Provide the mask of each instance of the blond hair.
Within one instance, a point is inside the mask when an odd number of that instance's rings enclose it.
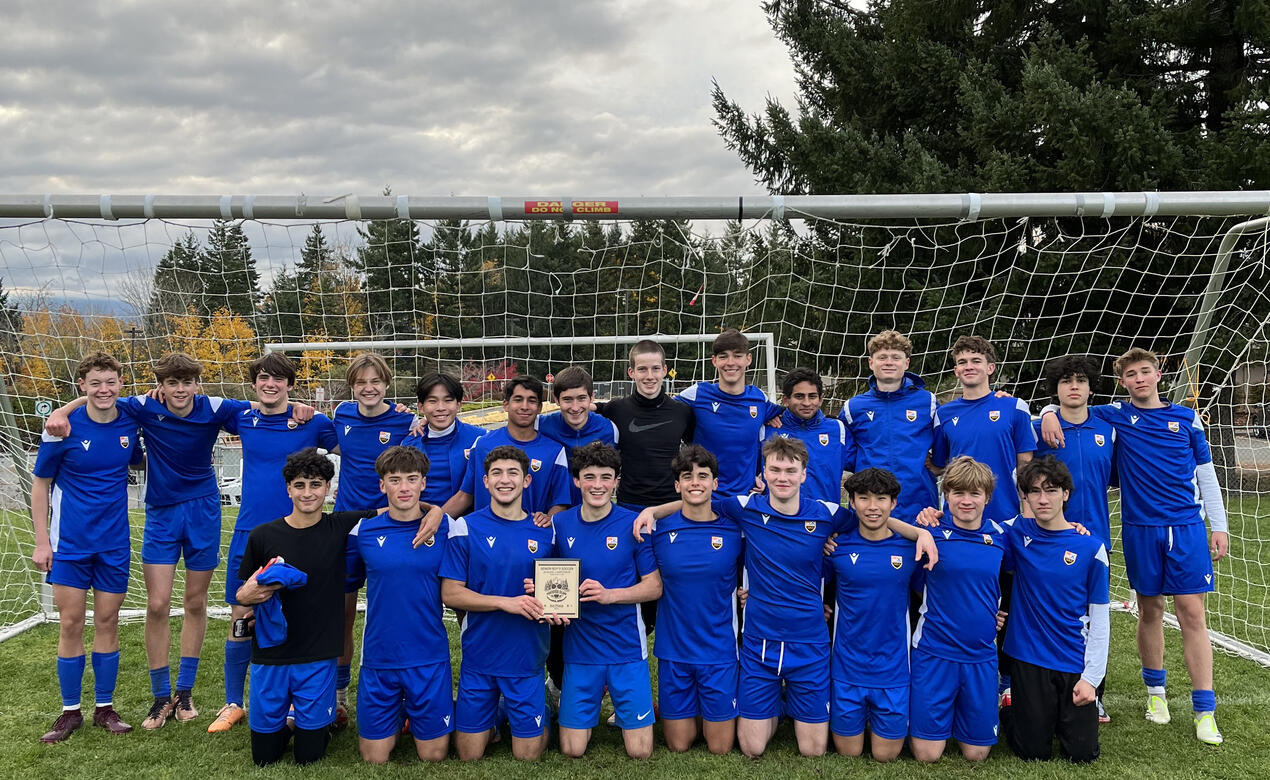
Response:
[[[912,356],[913,345],[910,339],[895,330],[884,330],[871,338],[866,345],[867,352],[870,357],[879,351],[888,350],[902,351],[908,358]]]
[[[1121,377],[1128,366],[1141,362],[1149,362],[1157,371],[1160,366],[1159,358],[1154,352],[1138,347],[1129,349],[1115,360],[1113,364],[1113,370],[1117,377]]]
[[[942,489],[945,495],[953,491],[966,492],[982,491],[987,498],[991,498],[995,485],[995,476],[988,466],[975,460],[969,456],[961,456],[954,459],[947,467],[943,476]]]

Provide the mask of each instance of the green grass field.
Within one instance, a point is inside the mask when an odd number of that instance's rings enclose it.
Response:
[[[625,758],[618,732],[600,726],[586,758],[574,762],[554,752],[533,766],[514,761],[505,742],[494,747],[488,759],[467,766],[448,761],[443,770],[419,765],[406,738],[387,768],[364,766],[357,756],[355,731],[337,733],[323,763],[303,772],[287,763],[262,772],[267,777],[394,777],[441,771],[455,777],[817,777],[861,774],[886,777],[970,777],[1063,778],[1076,771],[1083,777],[1265,778],[1270,775],[1270,669],[1218,652],[1215,665],[1219,722],[1227,742],[1217,749],[1195,742],[1189,719],[1188,689],[1177,631],[1166,633],[1174,719],[1169,726],[1154,726],[1143,721],[1144,691],[1138,672],[1131,615],[1113,614],[1107,702],[1114,721],[1102,729],[1103,758],[1091,767],[1074,768],[1062,762],[1028,765],[1014,759],[1007,748],[998,747],[985,765],[975,767],[952,754],[934,767],[919,766],[907,756],[889,766],[835,756],[812,759],[798,757],[791,730],[783,727],[766,757],[753,762],[738,754],[714,758],[701,747],[681,756],[659,747],[649,761],[637,762]],[[158,732],[114,737],[88,727],[64,744],[44,747],[37,740],[59,711],[55,666],[56,624],[44,624],[0,645],[0,680],[4,680],[0,724],[0,777],[187,777],[251,770],[248,732],[241,727],[226,735],[208,735],[205,730],[222,700],[222,649],[226,621],[211,621],[194,698],[201,714],[191,725],[172,722]],[[1229,612],[1219,619],[1264,633],[1267,585],[1258,550],[1235,549],[1235,561],[1219,565],[1219,593],[1213,606]],[[150,699],[140,623],[122,627],[123,657],[115,706],[134,727],[142,721]],[[1262,505],[1258,498],[1232,501],[1232,533],[1240,544],[1261,545]],[[29,554],[30,533],[24,519],[8,512],[10,524],[0,554],[0,571],[10,571]],[[33,598],[30,578],[12,576],[0,586],[0,604]],[[143,607],[139,570],[127,606]],[[457,632],[451,624],[452,656],[458,669]],[[220,575],[211,585],[214,602],[224,590]],[[85,675],[85,701],[92,701],[91,669]],[[233,510],[226,510],[226,529],[232,527]],[[179,631],[179,620],[173,620],[173,642]]]

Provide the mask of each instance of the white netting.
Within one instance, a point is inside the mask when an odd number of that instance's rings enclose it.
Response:
[[[1264,562],[1270,537],[1270,480],[1265,394],[1270,310],[1265,231],[1252,231],[1237,242],[1224,274],[1213,275],[1221,240],[1240,219],[1195,217],[1086,219],[1033,217],[975,221],[855,223],[822,219],[737,224],[658,220],[606,223],[310,222],[0,221],[0,276],[8,296],[0,323],[10,421],[2,420],[12,456],[3,467],[4,522],[0,529],[0,624],[10,625],[41,612],[39,579],[28,566],[32,537],[16,463],[28,463],[38,438],[37,401],[72,398],[72,367],[90,347],[110,350],[146,384],[146,363],[166,350],[183,349],[206,363],[205,392],[245,398],[245,366],[266,344],[403,339],[535,339],[529,346],[473,342],[437,350],[381,346],[397,373],[394,396],[412,404],[414,380],[436,368],[459,374],[471,399],[489,398],[515,373],[549,374],[575,362],[591,368],[603,394],[622,395],[627,343],[595,345],[585,339],[660,334],[710,334],[728,326],[774,334],[776,367],[813,366],[827,377],[831,409],[864,387],[866,339],[884,327],[905,331],[916,345],[912,366],[941,395],[954,391],[947,350],[958,334],[974,333],[991,339],[1000,351],[999,385],[1039,407],[1047,394],[1039,379],[1045,360],[1073,351],[1105,357],[1139,344],[1165,355],[1171,393],[1203,409],[1231,512],[1232,556],[1218,566],[1218,588],[1209,605],[1213,628],[1263,652],[1270,651],[1270,570]],[[296,396],[328,408],[347,393],[341,380],[346,353],[313,349],[291,352],[301,365]],[[667,346],[676,386],[711,376],[707,340]],[[1113,572],[1118,596],[1128,597],[1118,557]],[[144,605],[139,576],[126,607]],[[231,465],[238,461],[230,446],[221,455]],[[768,360],[760,350],[754,367],[761,372]],[[226,530],[236,509],[227,505]]]

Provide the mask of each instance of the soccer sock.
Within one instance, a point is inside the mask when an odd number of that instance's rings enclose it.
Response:
[[[165,666],[157,668],[153,668],[149,670],[152,692],[153,697],[157,699],[162,698],[171,698],[170,666]]]
[[[1011,688],[1011,676],[1008,674],[999,674],[998,696],[1006,691],[1006,690]]]
[[[245,685],[251,654],[251,643],[239,641],[226,641],[225,648],[224,675],[224,683],[226,703],[232,703],[241,706],[245,705]]]
[[[1215,691],[1211,690],[1193,690],[1192,695],[1192,706],[1195,713],[1214,712],[1216,707],[1216,700]]]
[[[190,657],[182,656],[179,660],[176,689],[180,691],[190,691],[194,686],[199,663],[199,656]]]
[[[337,690],[344,690],[348,688],[351,682],[351,664],[337,664],[337,673],[336,686]]]
[[[62,701],[64,710],[72,710],[79,709],[81,696],[83,672],[85,668],[85,658],[82,654],[75,657],[57,657],[57,673]]]
[[[92,665],[94,676],[95,706],[100,707],[112,705],[117,680],[119,665],[119,650],[107,653],[92,652]]]
[[[1141,673],[1149,695],[1153,695],[1164,696],[1166,683],[1167,673],[1165,669],[1152,669],[1143,667]]]

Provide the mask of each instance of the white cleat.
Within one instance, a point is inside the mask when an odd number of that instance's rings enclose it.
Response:
[[[1164,697],[1157,695],[1150,695],[1145,715],[1146,720],[1152,723],[1161,725],[1168,724],[1171,719],[1167,701]]]
[[[1218,730],[1215,721],[1215,715],[1211,712],[1206,712],[1197,715],[1194,719],[1196,738],[1203,743],[1211,745],[1221,745],[1224,739]]]

